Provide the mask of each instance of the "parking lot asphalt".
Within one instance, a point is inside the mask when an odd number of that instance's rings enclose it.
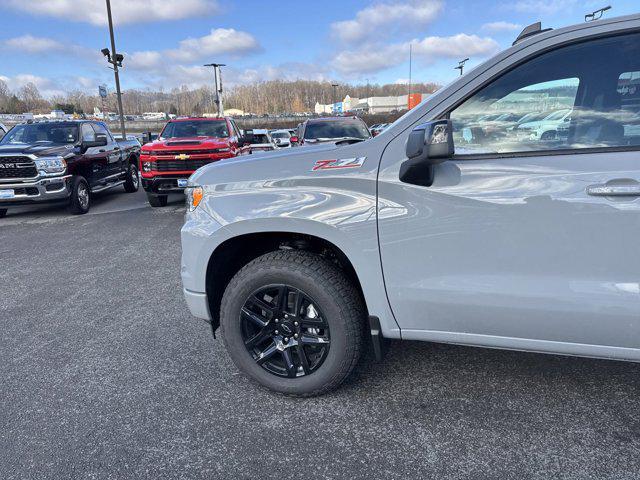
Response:
[[[636,364],[412,342],[394,342],[382,363],[363,362],[343,388],[323,397],[301,400],[271,394],[242,377],[232,364],[220,340],[213,340],[208,325],[190,316],[183,301],[179,273],[179,234],[184,206],[179,196],[165,209],[150,209],[142,192],[128,195],[115,192],[98,197],[89,215],[71,217],[62,208],[21,209],[0,220],[1,297],[0,306],[0,479],[126,478],[314,478],[595,479],[640,479],[640,365]]]

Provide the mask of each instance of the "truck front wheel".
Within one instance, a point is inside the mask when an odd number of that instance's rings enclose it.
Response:
[[[153,207],[165,207],[167,204],[167,195],[159,195],[149,194],[148,192],[147,197],[149,204]]]
[[[133,193],[139,190],[139,184],[140,183],[138,173],[138,169],[135,163],[130,163],[127,171],[124,186],[125,191],[128,193]]]
[[[84,177],[80,176],[76,176],[71,178],[71,192],[69,204],[69,212],[75,215],[85,214],[89,211],[91,202],[91,195],[88,183]]]
[[[318,255],[306,251],[284,250],[265,254],[246,265],[230,281],[223,296],[220,313],[222,336],[230,356],[238,368],[251,378],[269,389],[289,395],[310,396],[326,393],[340,385],[359,360],[363,346],[366,313],[359,293],[344,273],[330,261]]]

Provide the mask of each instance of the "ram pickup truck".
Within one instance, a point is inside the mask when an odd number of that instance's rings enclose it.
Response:
[[[122,185],[126,192],[136,192],[139,186],[138,161],[140,146],[137,141],[115,141],[111,133],[103,122],[93,121],[59,121],[53,122],[30,123],[15,125],[0,141],[0,216],[5,216],[8,208],[21,205],[34,205],[54,202],[67,203],[72,214],[84,214],[90,210],[92,194]]]
[[[183,193],[189,176],[197,169],[210,163],[248,153],[249,149],[232,117],[223,118],[182,118],[169,121],[157,139],[142,146],[140,158],[140,168],[143,187],[147,193],[147,197],[151,207],[166,207],[168,194],[174,192]]]
[[[538,23],[526,28],[511,47],[466,73],[413,109],[375,137],[353,144],[337,142],[232,160],[202,168],[188,180],[188,210],[182,230],[182,278],[185,298],[192,314],[210,321],[214,332],[219,326],[231,358],[242,372],[268,388],[292,395],[314,395],[335,388],[351,371],[368,343],[379,356],[383,337],[635,361],[640,360],[640,130],[636,127],[640,106],[640,19],[640,14],[543,31]],[[548,138],[509,135],[513,121],[491,121],[487,128],[475,120],[491,112],[521,117],[527,113],[568,107],[572,109],[566,134]]]

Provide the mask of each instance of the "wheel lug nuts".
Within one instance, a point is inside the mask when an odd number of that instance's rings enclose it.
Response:
[[[298,334],[294,334],[294,338],[297,339],[298,338]]]
[[[277,319],[275,319],[275,323],[278,323],[280,321]]]
[[[284,339],[285,344],[286,343],[287,343],[289,339],[286,337]]]
[[[279,333],[278,329],[277,331],[276,329],[274,333],[277,335]]]
[[[295,323],[294,321],[294,325],[297,326],[300,324],[296,321]]]

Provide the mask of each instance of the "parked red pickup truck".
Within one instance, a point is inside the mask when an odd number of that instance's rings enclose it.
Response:
[[[189,176],[200,167],[213,162],[247,153],[249,149],[241,140],[240,131],[231,117],[221,118],[182,118],[168,121],[157,140],[143,146],[140,155],[140,171],[144,188],[151,206],[158,207],[166,206],[168,194],[172,192],[183,192]]]

